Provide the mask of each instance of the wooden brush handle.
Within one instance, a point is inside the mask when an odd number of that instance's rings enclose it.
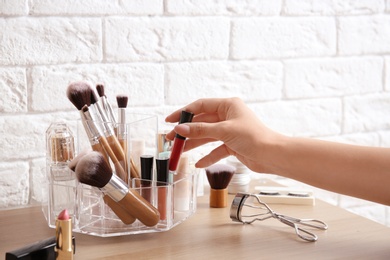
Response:
[[[119,162],[126,162],[126,157],[121,145],[115,135],[112,135],[107,137],[107,141],[112,150],[116,157]],[[135,165],[134,161],[130,160],[130,173],[132,178],[140,178],[140,175],[138,170],[136,166]]]
[[[210,189],[210,207],[217,208],[222,208],[227,207],[228,192],[226,187],[225,189]]]
[[[105,150],[108,154],[112,161],[115,167],[116,173],[121,179],[125,181],[127,178],[127,174],[125,170],[123,168],[120,161],[119,160],[116,156],[111,147],[107,139],[103,136],[102,135],[99,139],[99,143],[101,143]]]
[[[103,195],[103,199],[104,201],[112,210],[124,224],[129,225],[135,222],[136,218],[131,215],[126,209],[122,207],[119,203],[115,202],[112,198],[107,195]]]
[[[121,200],[117,202],[124,208],[132,215],[141,221],[144,225],[149,226],[153,226],[157,224],[160,218],[158,210],[154,207],[147,201],[136,191],[130,188],[126,196]]]

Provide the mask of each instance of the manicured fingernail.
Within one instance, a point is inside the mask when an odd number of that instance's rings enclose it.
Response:
[[[174,127],[175,132],[176,132],[182,135],[186,135],[190,133],[190,127],[188,125],[184,124],[180,124]]]

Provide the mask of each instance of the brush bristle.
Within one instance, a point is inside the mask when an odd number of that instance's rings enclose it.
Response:
[[[95,104],[98,100],[98,98],[95,92],[92,90],[91,93],[91,104]]]
[[[104,85],[102,84],[97,84],[96,87],[96,89],[100,97],[101,97],[105,96],[105,92]]]
[[[121,108],[126,108],[127,106],[128,100],[128,96],[124,95],[117,95],[116,99],[117,101],[118,107]]]
[[[205,169],[209,184],[212,189],[226,189],[229,184],[232,178],[232,177],[236,170],[236,168],[232,166],[224,164],[215,164]]]
[[[68,163],[68,167],[73,171],[75,171],[75,169],[78,163],[83,156],[92,151],[91,149],[86,149],[81,152]]]
[[[79,110],[85,105],[89,106],[91,103],[91,95],[92,89],[88,83],[84,82],[74,82],[69,85],[67,89],[67,96],[68,98],[75,107]]]
[[[81,158],[77,164],[75,170],[78,180],[82,183],[99,188],[103,188],[110,180],[112,176],[112,172],[109,165],[105,160],[103,156],[98,152],[93,151],[88,153]]]

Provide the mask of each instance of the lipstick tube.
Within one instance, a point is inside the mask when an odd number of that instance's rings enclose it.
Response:
[[[59,214],[57,219],[56,222],[56,248],[55,246],[56,258],[58,260],[73,260],[73,252],[74,252],[72,240],[72,221],[69,216],[67,210],[65,209]]]
[[[56,244],[57,240],[55,236],[53,236],[46,239],[41,240],[9,252],[6,252],[5,260],[19,260],[17,259],[24,260],[51,260],[55,259],[55,252]],[[73,235],[72,240],[73,248],[75,251],[75,238]],[[73,250],[73,255],[75,252]]]

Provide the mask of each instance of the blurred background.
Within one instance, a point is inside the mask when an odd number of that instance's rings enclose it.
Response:
[[[42,181],[45,177],[45,132],[51,122],[79,119],[79,113],[66,97],[66,89],[71,82],[83,80],[91,84],[104,83],[107,97],[115,107],[117,94],[129,95],[129,107],[133,112],[157,115],[162,128],[171,127],[164,124],[165,115],[201,97],[241,97],[269,127],[288,135],[309,137],[363,145],[390,147],[390,0],[225,0],[120,0],[51,1],[47,0],[0,0],[0,209],[38,205],[42,200]],[[390,211],[388,207],[313,188],[316,197],[384,224],[390,226]],[[286,185],[297,187],[306,185],[284,178],[269,176]],[[196,150],[199,156],[212,149],[212,145]]]

